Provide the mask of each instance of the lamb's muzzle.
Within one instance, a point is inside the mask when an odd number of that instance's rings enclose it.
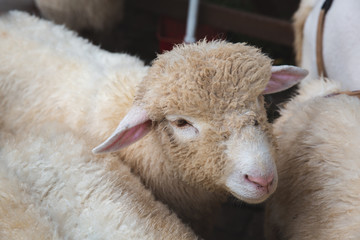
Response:
[[[247,126],[237,135],[230,139],[227,144],[228,148],[227,154],[234,164],[230,173],[227,177],[225,185],[233,195],[240,199],[249,203],[258,203],[263,201],[275,191],[277,184],[277,174],[273,151],[265,134],[257,126]]]

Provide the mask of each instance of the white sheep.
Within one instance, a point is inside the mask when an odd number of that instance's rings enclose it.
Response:
[[[26,129],[50,121],[60,121],[86,138],[89,148],[112,135],[106,142],[95,149],[96,153],[114,151],[129,146],[116,153],[116,157],[126,163],[159,200],[166,204],[197,231],[206,225],[210,215],[229,194],[249,203],[260,203],[274,192],[277,184],[277,175],[273,157],[274,153],[271,127],[267,122],[262,94],[274,92],[293,85],[306,75],[307,71],[289,66],[271,67],[271,60],[254,47],[217,41],[211,42],[202,41],[196,44],[178,46],[172,51],[159,56],[149,68],[136,58],[123,54],[112,54],[93,46],[62,27],[17,11],[0,17],[0,80],[0,126],[4,129]]]
[[[360,21],[360,16],[357,10],[360,9],[360,2],[357,0],[349,0],[343,1],[335,0],[326,15],[324,24],[323,35],[323,53],[324,65],[328,78],[341,82],[343,88],[349,90],[356,90],[360,88],[360,82],[358,78],[360,74],[359,64],[360,50],[358,42],[360,38],[360,33],[358,25]],[[325,0],[302,0],[298,9],[294,16],[295,48],[296,52],[297,64],[305,69],[309,70],[309,75],[301,82],[311,81],[319,76],[316,61],[316,35],[320,10]]]
[[[6,177],[7,181],[0,183],[0,239],[7,239],[143,239],[198,239],[189,227],[184,225],[176,215],[160,202],[155,200],[154,196],[126,166],[114,156],[95,156],[88,150],[86,142],[67,128],[59,124],[51,123],[20,134],[2,132],[0,138],[0,158],[1,180]]]
[[[289,240],[322,239],[330,240],[334,239],[360,239],[360,161],[359,157],[360,127],[360,99],[355,96],[349,96],[345,94],[335,94],[340,92],[339,84],[333,81],[320,79],[302,85],[298,96],[291,100],[281,111],[281,117],[274,123],[274,133],[277,138],[279,151],[277,162],[279,181],[277,190],[267,202],[266,211],[266,234],[269,240],[273,239],[280,240],[285,239]]]
[[[110,29],[112,28],[124,18],[124,0],[75,0],[77,1],[69,0],[35,0],[36,5],[43,17],[51,20],[59,24],[65,24],[68,28],[79,31],[84,30],[94,30],[98,31]]]

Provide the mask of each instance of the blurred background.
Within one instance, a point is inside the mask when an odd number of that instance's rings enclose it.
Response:
[[[189,0],[66,0],[0,0],[0,13],[15,9],[23,10],[58,23],[63,24],[77,32],[81,36],[104,49],[113,52],[122,52],[137,56],[149,64],[162,51],[170,50],[174,44],[183,42],[185,33],[189,2]],[[225,39],[231,42],[246,42],[251,45],[261,48],[263,52],[273,59],[275,65],[285,64],[294,65],[293,38],[291,19],[299,4],[300,0],[201,0],[199,5],[196,38],[200,39],[205,37],[209,39]],[[223,206],[221,215],[216,220],[213,239],[222,239],[263,240],[263,225],[264,205],[248,205],[231,198]],[[277,116],[277,108],[293,94],[294,88],[284,92],[266,96],[269,120],[273,121]]]

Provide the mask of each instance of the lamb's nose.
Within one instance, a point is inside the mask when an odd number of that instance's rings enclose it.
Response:
[[[257,185],[258,186],[267,190],[267,192],[269,192],[269,188],[272,184],[274,179],[274,175],[264,176],[255,176],[247,175],[246,173],[245,177],[247,180]]]

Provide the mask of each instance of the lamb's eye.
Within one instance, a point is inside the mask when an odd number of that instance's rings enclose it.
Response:
[[[200,134],[199,129],[195,126],[202,126],[196,121],[197,120],[190,117],[185,118],[181,116],[177,115],[170,115],[166,116],[167,123],[170,125],[171,133],[176,140],[179,141],[187,141],[196,139],[199,135]]]
[[[178,119],[172,122],[171,123],[177,127],[180,128],[186,127],[191,125],[190,123],[183,119]]]
[[[254,126],[258,126],[259,124],[259,123],[256,119],[254,122]]]

